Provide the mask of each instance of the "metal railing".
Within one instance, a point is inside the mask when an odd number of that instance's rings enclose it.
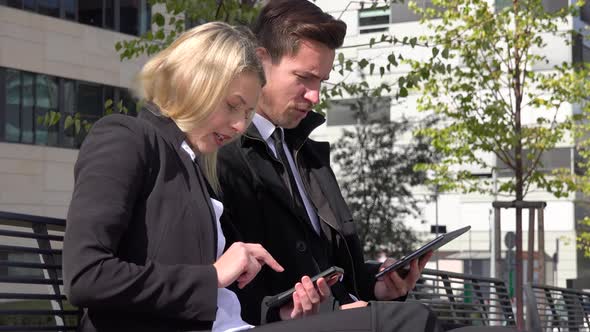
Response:
[[[70,305],[63,293],[63,284],[61,266],[61,252],[65,227],[65,220],[59,219],[4,212],[0,212],[0,331],[67,331],[76,330],[81,316],[81,310]]]
[[[515,318],[508,291],[505,282],[499,279],[476,276],[435,270],[425,269],[415,288],[409,295],[410,300],[418,301],[427,305],[435,312],[444,325],[453,327],[460,326],[516,326]]]
[[[590,331],[590,293],[578,290],[535,284],[525,285],[525,292],[527,299],[527,314],[531,318],[530,327],[531,331],[558,331],[562,332],[581,331]]]

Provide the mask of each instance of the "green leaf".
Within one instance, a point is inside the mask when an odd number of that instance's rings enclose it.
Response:
[[[363,69],[370,63],[364,58],[362,59],[358,62],[360,68]]]
[[[74,121],[73,117],[69,115],[65,118],[64,123],[64,127],[65,129],[69,129],[72,125]]]
[[[79,134],[81,129],[81,120],[78,118],[74,120],[74,129],[76,134]]]
[[[160,13],[157,12],[152,15],[152,22],[156,24],[159,27],[163,27],[165,24],[165,20],[164,16]]]
[[[435,47],[433,47],[432,50],[432,57],[435,58],[439,53],[439,49]]]
[[[400,88],[399,92],[399,96],[402,97],[407,97],[408,95],[408,91],[405,87],[401,87],[403,88]]]

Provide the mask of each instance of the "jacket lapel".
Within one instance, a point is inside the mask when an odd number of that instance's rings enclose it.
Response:
[[[273,154],[267,144],[261,136],[253,122],[249,127],[244,135],[246,139],[243,142],[244,145],[249,145],[250,147],[247,151],[246,157],[251,166],[260,177],[260,181],[264,183],[265,188],[269,190],[277,200],[289,210],[292,210],[292,200],[290,194],[285,185],[277,169],[281,163]]]
[[[244,145],[249,147],[247,150],[246,156],[251,168],[255,170],[264,186],[272,195],[284,208],[292,213],[307,227],[313,229],[309,221],[305,209],[296,208],[290,193],[286,187],[284,182],[279,172],[282,167],[281,163],[274,155],[258,131],[255,125],[251,124],[245,135]]]
[[[138,118],[142,119],[150,123],[157,128],[162,136],[170,145],[174,150],[178,159],[179,164],[186,170],[189,175],[186,180],[190,193],[194,193],[199,190],[203,198],[204,197],[209,210],[211,231],[214,236],[213,247],[213,258],[216,258],[218,238],[216,220],[214,211],[207,188],[207,182],[203,177],[197,164],[186,151],[182,150],[182,143],[186,138],[186,136],[171,119],[162,115],[157,105],[148,102],[144,105],[145,111],[138,113]],[[197,208],[198,204],[194,203],[187,207],[192,210]],[[193,203],[195,195],[191,195],[188,200]],[[190,215],[198,215],[195,211]],[[197,153],[197,159],[200,157]]]

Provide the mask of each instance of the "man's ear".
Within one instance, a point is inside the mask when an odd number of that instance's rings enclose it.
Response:
[[[261,47],[257,47],[256,50],[256,55],[261,63],[265,72],[269,69],[268,68],[272,63],[272,59],[269,53],[265,48]]]

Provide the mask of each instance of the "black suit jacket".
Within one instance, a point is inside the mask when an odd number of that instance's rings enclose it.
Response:
[[[119,115],[106,116],[95,124],[82,145],[75,167],[75,186],[68,214],[63,253],[64,279],[66,293],[72,304],[85,308],[82,331],[176,331],[210,329],[216,315],[217,303],[217,276],[214,266],[217,239],[214,215],[204,178],[187,153],[180,148],[185,136],[173,121],[160,115],[156,105],[148,104],[137,118]]]
[[[304,210],[294,208],[290,194],[281,178],[282,166],[272,153],[253,123],[240,139],[220,149],[218,156],[218,170],[224,204],[224,211],[221,222],[228,246],[235,241],[261,243],[286,270],[280,274],[265,267],[245,289],[234,289],[242,305],[242,317],[251,324],[259,324],[261,320],[261,303],[264,296],[275,295],[292,287],[305,275],[312,276],[333,264],[345,269],[344,283],[332,288],[335,297],[341,300],[350,293],[364,300],[374,300],[374,275],[380,266],[376,264],[365,264],[361,244],[358,238],[352,217],[344,200],[330,164],[328,143],[314,141],[308,138],[309,133],[325,120],[317,113],[310,112],[297,128],[285,131],[285,138],[293,153],[306,190],[319,217],[323,235],[319,237],[313,229]],[[265,318],[270,321],[278,319],[275,311]]]

